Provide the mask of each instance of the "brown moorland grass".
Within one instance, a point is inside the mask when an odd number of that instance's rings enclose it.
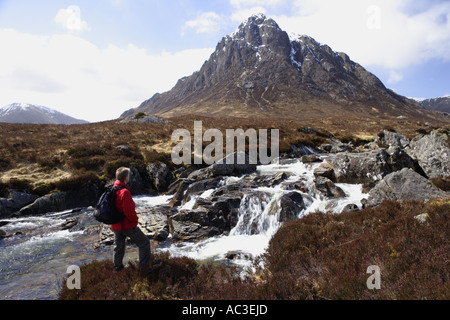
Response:
[[[315,299],[450,299],[450,249],[449,236],[450,198],[435,200],[425,204],[414,200],[402,203],[387,201],[375,208],[337,215],[318,212],[289,223],[285,223],[271,239],[267,253],[255,260],[257,272],[240,278],[238,269],[209,264],[201,265],[189,258],[171,258],[166,254],[158,254],[152,261],[153,272],[148,279],[141,279],[133,266],[120,273],[113,273],[111,261],[93,262],[82,267],[81,290],[68,290],[65,285],[61,286],[60,299],[66,300],[77,299],[193,299],[197,300],[210,299],[240,300],[245,299]],[[367,266],[378,265],[381,270],[381,290],[367,290],[366,283],[368,277]],[[415,217],[423,214],[426,220],[421,221]],[[259,262],[264,262],[264,268],[259,267]]]
[[[33,184],[54,173],[65,178],[77,171],[95,171],[99,176],[110,175],[115,166],[122,164],[143,167],[147,162],[162,161],[170,164],[170,152],[175,143],[171,141],[172,131],[183,127],[193,133],[194,120],[202,120],[204,130],[216,128],[225,133],[225,129],[280,129],[280,152],[288,152],[292,145],[302,145],[317,146],[323,143],[328,136],[360,144],[368,141],[383,128],[396,129],[411,139],[419,131],[430,130],[421,122],[388,118],[380,119],[371,119],[354,117],[330,118],[310,120],[294,119],[247,119],[235,118],[223,119],[190,115],[168,119],[170,124],[144,124],[134,123],[120,124],[116,121],[67,126],[62,125],[0,124],[0,182],[7,183],[6,179],[28,179]],[[42,175],[34,169],[32,174],[27,173],[26,166],[37,165]],[[118,150],[116,147],[121,145],[129,147],[129,151]],[[315,131],[309,134],[303,128],[311,128]]]

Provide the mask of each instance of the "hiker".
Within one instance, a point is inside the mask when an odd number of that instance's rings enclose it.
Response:
[[[126,237],[129,237],[133,243],[137,245],[139,249],[139,268],[141,275],[146,276],[150,270],[150,241],[144,234],[138,226],[138,217],[135,210],[135,204],[132,198],[130,188],[128,185],[130,181],[130,169],[122,167],[116,170],[116,179],[114,187],[120,187],[124,188],[117,191],[116,204],[117,211],[124,213],[125,219],[118,223],[111,225],[111,229],[113,232],[115,237],[114,244],[114,267],[117,272],[124,268],[123,263],[123,259],[125,252],[125,245]]]

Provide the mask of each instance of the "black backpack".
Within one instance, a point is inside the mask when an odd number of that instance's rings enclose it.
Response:
[[[123,213],[119,212],[116,208],[115,202],[116,198],[116,192],[125,188],[123,187],[117,187],[109,186],[106,190],[100,198],[100,199],[94,210],[94,216],[97,221],[104,223],[109,225],[116,224],[124,220],[125,216]]]

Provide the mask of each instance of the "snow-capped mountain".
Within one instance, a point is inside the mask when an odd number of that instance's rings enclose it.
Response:
[[[347,54],[333,51],[329,46],[320,43],[308,36],[300,36],[290,37],[274,20],[262,15],[251,16],[233,34],[223,37],[210,57],[199,70],[190,76],[180,79],[173,89],[167,92],[155,95],[137,108],[129,110],[122,114],[123,118],[142,112],[163,117],[174,117],[186,114],[194,114],[221,117],[245,117],[316,118],[335,116],[352,116],[393,117],[406,116],[410,118],[425,119],[431,114],[412,101],[386,88],[377,77],[349,58]]]
[[[13,103],[0,109],[0,122],[9,123],[45,124],[63,124],[67,125],[88,123],[87,121],[76,119],[60,112],[43,106],[21,103]]]
[[[416,99],[424,108],[429,110],[438,111],[450,114],[450,96],[445,96],[441,97],[428,99],[424,99],[420,100]]]

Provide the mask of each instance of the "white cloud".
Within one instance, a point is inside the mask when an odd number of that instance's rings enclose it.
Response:
[[[254,6],[269,6],[271,7],[276,6],[284,2],[282,1],[284,0],[230,0],[230,3],[233,7],[238,8],[246,8]]]
[[[263,7],[259,6],[255,6],[257,7],[254,7],[246,9],[241,9],[237,11],[232,14],[231,19],[234,21],[239,21],[239,22],[247,20],[249,17],[260,13],[264,14],[268,11]]]
[[[0,50],[0,86],[2,90],[0,97],[0,106],[23,101],[48,106],[75,117],[93,121],[97,121],[117,118],[123,111],[136,106],[157,92],[163,92],[171,89],[179,78],[189,75],[198,70],[214,49],[213,48],[188,50],[173,53],[163,52],[158,55],[151,55],[144,49],[132,45],[122,48],[112,45],[105,48],[100,48],[74,34],[68,34],[48,36],[39,36],[21,33],[10,29],[0,29],[0,41],[6,49]]]
[[[403,75],[401,73],[394,70],[392,70],[389,75],[388,82],[388,84],[394,84],[399,82],[403,80]]]
[[[72,5],[65,9],[60,9],[54,19],[55,23],[61,26],[65,29],[70,32],[80,32],[85,31],[90,29],[86,21],[81,20],[81,11],[79,7],[75,5]]]
[[[196,33],[201,34],[214,33],[218,31],[220,25],[221,17],[217,13],[213,12],[204,12],[194,19],[187,21],[184,25],[182,29],[182,35],[184,35],[186,30],[191,29],[195,29]]]
[[[310,35],[320,42],[330,45],[334,50],[346,52],[354,60],[365,66],[375,66],[398,71],[402,69],[421,64],[430,59],[436,58],[448,61],[450,57],[450,2],[444,2],[436,1],[429,4],[427,8],[423,7],[413,13],[409,8],[414,4],[414,0],[380,0],[375,2],[371,0],[346,0],[342,1],[328,0],[299,0],[295,1],[292,14],[273,17],[285,31]]]

